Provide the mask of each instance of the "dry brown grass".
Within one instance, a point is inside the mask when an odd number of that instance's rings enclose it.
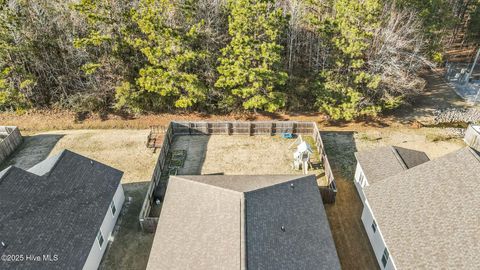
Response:
[[[146,149],[146,141],[149,130],[59,130],[33,134],[26,136],[24,141],[19,148],[2,166],[15,165],[22,168],[27,169],[49,156],[57,154],[63,149],[67,149],[101,162],[125,172],[121,182],[128,183],[150,181],[159,151],[155,153],[150,149]]]
[[[148,130],[68,130],[64,131],[47,132],[42,134],[63,134],[63,137],[59,140],[49,154],[53,155],[64,149],[68,149],[75,152],[96,160],[118,169],[124,172],[122,183],[127,183],[149,181],[151,177],[158,155],[158,150],[156,154],[150,149],[146,149],[146,139],[148,134]]]
[[[302,171],[292,169],[293,155],[296,146],[290,147],[295,141],[295,139],[284,139],[277,136],[240,136],[215,135],[213,136],[179,136],[175,138],[172,148],[174,150],[187,150],[187,157],[183,168],[180,168],[178,173],[183,175],[202,174],[250,175],[264,174],[302,174]],[[309,173],[316,175],[319,180],[319,185],[326,185],[323,170],[316,166],[314,170],[310,169]],[[314,165],[319,162],[319,158],[315,157],[311,159]]]
[[[89,129],[146,129],[153,125],[166,125],[171,121],[211,121],[254,120],[258,121],[263,120],[285,120],[308,121],[320,121],[324,119],[322,115],[317,113],[309,114],[255,114],[229,114],[223,115],[192,113],[168,113],[132,116],[123,116],[112,114],[101,116],[94,114],[88,115],[86,119],[78,120],[75,113],[66,111],[30,111],[21,115],[13,113],[0,113],[0,125],[12,125],[19,126],[22,131],[34,132],[52,130]]]

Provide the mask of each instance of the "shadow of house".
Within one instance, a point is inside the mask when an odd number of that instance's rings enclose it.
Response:
[[[98,269],[100,270],[115,269],[121,269],[142,270],[146,268],[151,248],[153,242],[154,234],[143,232],[139,226],[138,221],[138,216],[141,210],[144,197],[148,187],[149,181],[144,182],[122,184],[126,199],[125,203],[116,225],[114,236],[114,241],[110,243],[108,248]]]
[[[166,159],[166,169],[164,169],[159,183],[155,188],[153,195],[154,199],[151,203],[150,217],[159,217],[162,205],[157,205],[158,199],[162,203],[167,188],[169,175],[201,175],[202,169],[206,156],[208,143],[211,135],[205,135],[200,134],[196,135],[176,135],[173,140]],[[178,167],[174,165],[171,159],[174,153],[179,151],[186,151],[186,156],[182,166]],[[220,173],[224,172],[217,172]]]
[[[65,135],[62,134],[40,134],[42,135],[24,136],[23,138],[23,142],[0,166],[0,170],[2,170],[9,166],[13,165],[19,168],[24,169],[28,169],[47,158],[51,151],[55,146],[60,139]]]
[[[207,148],[211,135],[187,135],[185,136],[181,135],[175,137],[172,146],[171,151],[186,150],[187,152],[185,161],[183,167],[178,169],[178,175],[197,175],[201,174],[202,168],[206,158]]]
[[[342,269],[379,269],[375,256],[362,222],[361,217],[363,205],[353,182],[356,165],[356,159],[354,154],[357,150],[354,135],[355,133],[351,131],[338,131],[332,132],[321,132],[326,152],[336,180],[336,184],[339,191],[337,194],[335,204],[325,204],[325,208],[341,264]]]

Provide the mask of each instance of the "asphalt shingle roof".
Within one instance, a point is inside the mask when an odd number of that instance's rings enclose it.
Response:
[[[339,261],[317,184],[314,176],[287,176],[283,175],[241,176],[207,175],[203,176],[171,176],[150,255],[147,269],[303,269],[340,269]]]
[[[430,160],[427,155],[423,152],[395,146],[385,146],[365,151],[356,152],[355,156],[361,167],[370,185],[376,182],[419,165]]]
[[[398,269],[473,269],[479,266],[478,257],[480,250],[480,158],[478,152],[467,147],[436,159],[422,164],[369,186],[364,189],[367,199],[382,235]]]
[[[59,155],[46,160],[42,165],[30,171],[26,171],[16,167],[10,167],[5,170],[0,179],[0,240],[7,244],[6,248],[0,247],[0,254],[5,255],[19,254],[28,255],[58,255],[58,261],[52,262],[23,261],[14,263],[10,262],[0,261],[0,269],[82,269],[86,259],[95,240],[98,231],[120,182],[123,172],[64,149]]]

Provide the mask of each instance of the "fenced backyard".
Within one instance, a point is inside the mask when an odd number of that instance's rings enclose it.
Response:
[[[19,127],[11,126],[0,126],[0,164],[21,144],[22,140],[22,136],[18,128]]]
[[[281,139],[281,135],[287,133],[296,136],[301,135],[313,141],[318,157],[318,164],[321,164],[322,179],[325,179],[320,189],[324,202],[330,203],[335,201],[336,185],[317,125],[313,122],[281,122],[269,121],[267,122],[171,122],[164,130],[163,134],[157,133],[160,128],[153,127],[148,137],[150,141],[153,137],[158,145],[158,138],[163,137],[159,156],[139,218],[142,229],[151,232],[155,231],[158,220],[158,209],[155,204],[155,198],[161,197],[165,193],[169,175],[176,174],[215,174],[219,173],[234,174],[246,174],[291,173],[292,169],[290,165],[291,154],[288,147],[294,140]],[[172,157],[179,154],[179,149],[188,149],[187,160],[179,160],[179,164],[186,163],[185,168],[172,167]],[[249,166],[237,166],[241,163]]]

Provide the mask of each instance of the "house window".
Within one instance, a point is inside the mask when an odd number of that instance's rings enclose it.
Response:
[[[374,233],[377,231],[377,225],[374,219],[371,226]]]
[[[103,236],[100,230],[99,231],[97,235],[98,245],[99,243],[100,248],[102,247],[104,240]]]
[[[382,258],[382,262],[384,268],[386,266],[389,258],[389,253],[386,247],[384,250],[384,252]]]
[[[112,201],[110,206],[112,213],[112,215],[115,215],[116,211],[116,209],[114,201]]]
[[[359,178],[359,182],[362,187],[366,186],[365,185],[365,177],[363,173],[364,172],[361,172]]]

